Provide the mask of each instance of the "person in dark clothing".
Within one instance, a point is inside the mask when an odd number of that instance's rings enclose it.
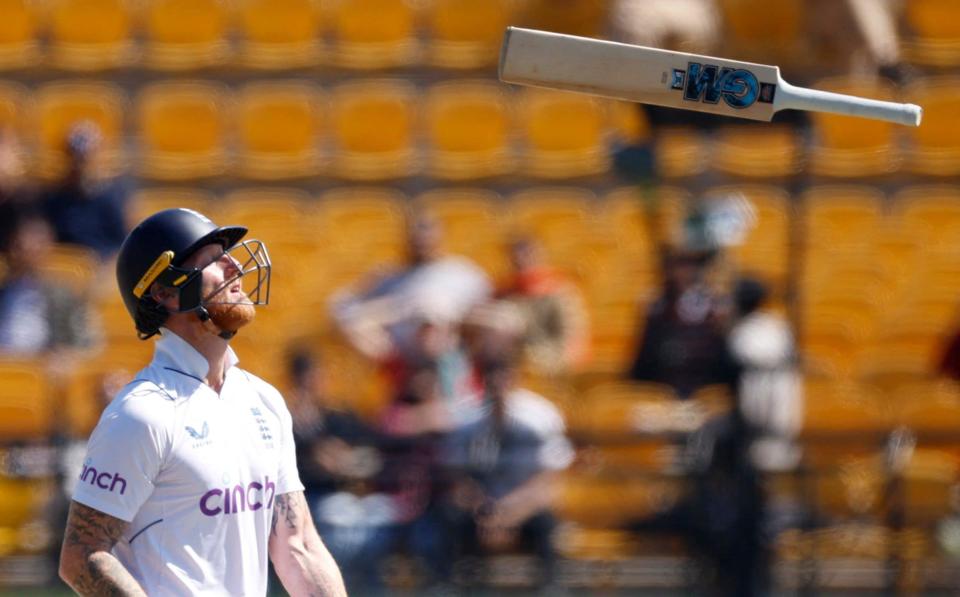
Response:
[[[340,566],[347,589],[358,594],[373,594],[382,586],[380,567],[393,542],[393,510],[388,497],[377,491],[377,478],[383,467],[383,458],[379,448],[379,434],[351,410],[334,406],[328,392],[323,362],[306,350],[295,350],[288,359],[288,374],[292,387],[287,394],[292,419],[298,466],[306,497],[319,533]]]
[[[710,256],[690,251],[672,250],[664,259],[664,292],[651,306],[646,316],[643,334],[638,350],[627,375],[630,380],[664,383],[671,386],[681,398],[686,398],[703,386],[720,383],[732,383],[734,375],[726,349],[725,334],[721,324],[725,303],[702,281]]]
[[[92,318],[87,302],[67,287],[53,283],[43,275],[43,268],[53,248],[50,228],[45,220],[35,211],[25,210],[16,217],[2,253],[6,268],[0,279],[0,353],[8,356],[23,357],[47,356],[51,362],[65,367],[84,350],[92,348],[99,342],[99,331]]]
[[[95,124],[82,122],[74,126],[66,141],[68,164],[66,172],[57,185],[48,192],[43,200],[43,209],[54,230],[58,242],[80,245],[94,249],[101,258],[109,258],[118,250],[127,233],[126,206],[129,191],[125,182],[118,178],[103,178],[98,172],[96,166],[96,155],[100,146],[100,133]]]

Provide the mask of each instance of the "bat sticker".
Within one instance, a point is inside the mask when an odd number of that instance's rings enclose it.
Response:
[[[687,70],[674,69],[671,81],[671,89],[683,91],[683,100],[716,104],[722,99],[728,105],[736,109],[744,109],[759,101],[766,103],[772,103],[776,85],[761,83],[751,71],[740,68],[722,67],[714,65],[689,62]]]

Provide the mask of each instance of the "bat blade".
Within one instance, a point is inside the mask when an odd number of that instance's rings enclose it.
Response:
[[[776,87],[779,81],[779,69],[775,67],[561,34],[511,27],[504,36],[499,71],[500,79],[504,82],[587,93],[612,98],[758,120],[769,121],[773,116]]]
[[[781,79],[779,67],[515,27],[509,27],[505,34],[500,57],[499,74],[502,82],[558,89],[681,109],[692,110],[768,122],[779,109],[795,109],[828,112],[883,120],[918,127],[923,112],[919,106],[874,100],[792,86]]]

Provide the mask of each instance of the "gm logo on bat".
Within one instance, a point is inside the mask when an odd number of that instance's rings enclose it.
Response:
[[[689,62],[686,71],[678,69],[672,70],[671,89],[683,90],[683,99],[689,101],[697,101],[716,105],[722,98],[726,104],[735,109],[745,109],[757,102],[766,103],[773,103],[777,85],[770,83],[760,83],[757,78],[750,70]]]

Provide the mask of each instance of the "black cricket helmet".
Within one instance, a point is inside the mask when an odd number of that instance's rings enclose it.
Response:
[[[118,285],[124,304],[134,321],[140,338],[145,339],[157,334],[169,315],[168,311],[150,296],[150,286],[155,283],[173,288],[179,292],[180,312],[196,311],[203,321],[208,317],[201,294],[202,269],[183,267],[183,263],[199,249],[214,243],[222,245],[225,251],[241,250],[245,254],[238,260],[241,276],[254,272],[258,273],[258,283],[250,293],[253,304],[267,304],[269,297],[270,261],[262,242],[254,240],[240,242],[247,232],[247,228],[242,226],[218,226],[205,216],[193,210],[182,208],[161,211],[147,218],[130,232],[119,250],[116,267]]]

